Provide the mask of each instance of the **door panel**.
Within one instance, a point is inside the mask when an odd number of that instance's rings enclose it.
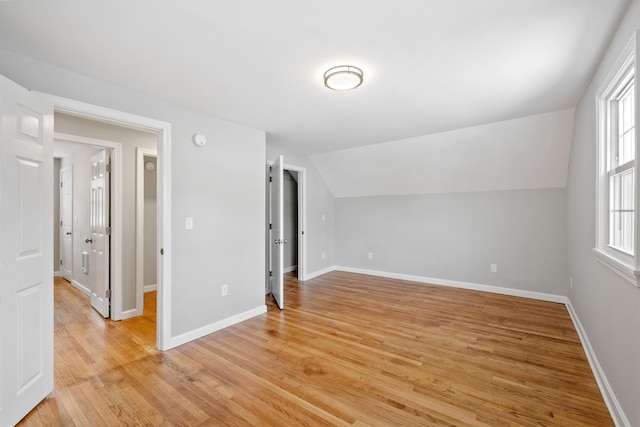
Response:
[[[53,390],[53,189],[51,184],[53,176],[53,106],[0,75],[0,198],[0,299],[0,427],[13,426]]]
[[[17,218],[18,222],[18,260],[31,256],[36,255],[42,255],[42,194],[38,189],[39,183],[43,181],[42,162],[18,158],[17,163],[18,178],[17,182],[18,188],[18,214]]]
[[[69,281],[72,281],[73,251],[72,227],[73,209],[73,171],[71,166],[60,169],[60,182],[61,186],[60,191],[60,239],[61,243],[60,247],[61,261],[60,271],[62,277]]]
[[[91,214],[90,224],[92,233],[91,242],[92,248],[90,266],[90,277],[91,305],[105,318],[110,317],[110,298],[109,294],[110,286],[110,174],[110,151],[104,150],[91,158],[92,179],[91,184]]]
[[[18,395],[32,383],[38,380],[44,374],[40,368],[42,365],[42,352],[38,351],[42,333],[41,327],[42,321],[39,311],[40,303],[43,288],[42,283],[38,283],[17,293],[17,323],[18,341],[20,344],[17,349],[18,351]]]
[[[272,253],[273,271],[271,289],[272,294],[280,310],[284,308],[283,273],[283,246],[284,242],[283,219],[283,156],[279,156],[274,163],[272,167],[272,240]]]

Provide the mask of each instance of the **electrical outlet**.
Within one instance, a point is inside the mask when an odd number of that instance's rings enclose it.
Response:
[[[491,263],[490,270],[492,273],[496,273],[497,271],[497,264],[492,264]]]
[[[367,254],[368,260],[372,260],[373,258],[373,252],[368,252],[368,256]]]
[[[228,294],[228,284],[223,284],[221,287],[221,296],[227,296]]]

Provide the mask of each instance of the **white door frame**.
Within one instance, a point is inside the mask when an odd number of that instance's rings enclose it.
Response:
[[[170,303],[171,287],[171,147],[171,124],[153,119],[103,107],[43,93],[37,93],[41,96],[52,101],[54,105],[54,111],[65,113],[92,120],[104,122],[115,125],[155,132],[158,134],[158,200],[158,246],[163,254],[159,257],[158,268],[157,315],[156,327],[157,333],[156,345],[159,350],[168,350],[171,345],[171,307]]]
[[[299,282],[307,280],[306,272],[307,260],[307,252],[306,248],[307,236],[306,218],[307,202],[306,177],[306,168],[300,166],[289,164],[285,162],[283,166],[283,170],[293,171],[298,173],[298,231],[297,235],[298,243],[298,268],[297,273]],[[267,262],[266,275],[267,285],[265,289],[269,289],[269,272],[271,264],[271,242],[269,226],[271,211],[271,188],[269,184],[269,168],[274,164],[270,159],[267,163],[267,221],[266,225],[267,243],[267,255],[266,264]]]
[[[146,249],[144,247],[144,180],[145,170],[144,157],[157,157],[159,152],[155,149],[137,147],[136,150],[136,305],[137,315],[142,315],[144,306],[144,254]]]

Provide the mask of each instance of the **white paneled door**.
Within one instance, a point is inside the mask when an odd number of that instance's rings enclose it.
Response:
[[[91,305],[105,318],[110,317],[110,191],[110,151],[103,150],[91,158],[91,201],[90,225],[92,234],[91,238],[87,239],[87,243],[91,243],[90,266],[89,270],[90,282],[90,293]]]
[[[60,173],[60,251],[61,256],[60,263],[60,275],[70,282],[72,279],[73,243],[73,218],[73,179],[72,166],[61,168]]]
[[[53,152],[53,105],[0,75],[0,427],[13,426],[53,390]]]
[[[284,238],[283,223],[283,156],[279,156],[272,166],[271,172],[272,210],[272,232],[271,236],[272,240],[272,265],[271,292],[276,302],[280,309],[284,309],[283,270],[283,245],[287,242]]]

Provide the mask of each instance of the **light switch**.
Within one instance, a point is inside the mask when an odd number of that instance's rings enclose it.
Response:
[[[185,224],[185,229],[188,230],[192,230],[193,228],[193,218],[191,217],[186,217]]]

